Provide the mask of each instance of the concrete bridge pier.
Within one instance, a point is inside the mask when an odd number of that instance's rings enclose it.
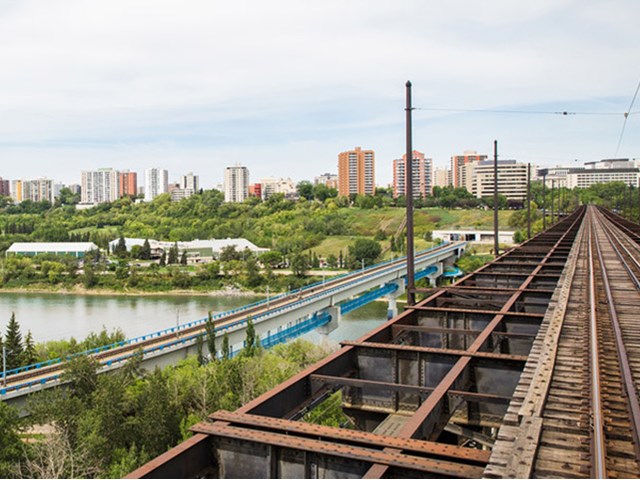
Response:
[[[434,288],[436,287],[436,283],[437,279],[438,278],[443,275],[444,271],[444,263],[442,262],[437,262],[432,265],[432,266],[438,268],[435,272],[430,274],[425,277],[428,280],[431,287]]]
[[[405,282],[403,278],[394,281],[389,283],[396,284],[398,288],[393,292],[389,294],[385,297],[388,301],[387,319],[390,319],[398,315],[397,300],[398,297],[405,293],[406,289],[405,286]]]
[[[320,333],[324,338],[330,333],[334,331],[338,327],[341,320],[341,312],[339,306],[334,305],[326,308],[321,311],[323,313],[328,313],[331,318],[330,322],[317,328],[318,333]]]

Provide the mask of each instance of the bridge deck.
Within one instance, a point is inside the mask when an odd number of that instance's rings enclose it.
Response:
[[[549,312],[559,308],[551,300],[561,294],[555,288],[565,283],[567,264],[585,212],[580,211],[449,287],[431,291],[427,298],[357,341],[345,343],[341,350],[231,414],[216,413],[210,420],[194,427],[196,434],[187,445],[177,447],[131,474],[130,478],[151,478],[161,476],[193,477],[203,474],[225,477],[265,478],[294,477],[362,477],[371,478],[480,477],[484,472],[497,429],[503,425],[526,362],[539,332],[544,335]],[[342,391],[343,409],[355,424],[356,431],[309,425],[301,420],[305,414],[319,405],[333,392]],[[197,449],[201,452],[196,463],[184,461]]]

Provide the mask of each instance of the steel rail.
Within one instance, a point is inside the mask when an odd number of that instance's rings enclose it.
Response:
[[[596,295],[596,284],[593,247],[595,232],[591,230],[588,238],[589,278],[589,314],[590,336],[589,346],[590,352],[591,393],[592,415],[591,463],[592,467],[592,478],[606,478],[606,452],[604,428],[604,423],[602,413],[602,409],[600,381],[600,368],[596,310],[597,306]],[[591,216],[587,220],[591,229]]]
[[[613,330],[624,389],[627,397],[627,401],[630,417],[635,448],[636,458],[640,461],[640,403],[635,386],[633,375],[630,368],[629,356],[625,344],[619,319],[616,310],[613,295],[607,273],[601,247],[596,235],[596,243],[598,259],[601,267],[604,287]],[[604,223],[601,223],[602,228],[605,235],[609,241],[620,261],[624,266],[626,271],[638,290],[640,292],[640,282],[624,258],[620,250],[616,247],[616,243],[622,245],[617,238],[614,241],[615,236],[609,234]]]

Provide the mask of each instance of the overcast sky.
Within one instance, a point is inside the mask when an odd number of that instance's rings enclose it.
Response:
[[[614,157],[624,117],[640,79],[639,0],[432,1],[268,0],[255,1],[173,0],[0,0],[0,177],[12,179],[45,176],[66,183],[80,183],[80,170],[107,167],[137,171],[153,166],[169,169],[170,181],[192,170],[206,189],[222,182],[224,167],[239,162],[249,167],[252,182],[268,176],[308,179],[325,172],[337,172],[337,153],[359,146],[376,150],[376,183],[386,186],[392,179],[391,162],[404,152],[404,83],[413,81],[414,112],[414,147],[444,166],[452,155],[470,149],[491,155],[493,140],[498,139],[501,158],[514,158],[543,165],[571,164]],[[618,157],[640,158],[640,115],[630,115]],[[539,113],[454,112],[449,109],[553,112],[614,113],[618,115],[558,115]]]

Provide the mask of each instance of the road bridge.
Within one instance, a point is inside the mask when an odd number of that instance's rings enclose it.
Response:
[[[405,291],[406,258],[402,257],[296,290],[226,312],[214,315],[216,337],[227,335],[233,353],[238,352],[243,346],[248,318],[251,318],[264,346],[268,347],[316,328],[326,333],[336,328],[340,320],[340,316],[376,299],[385,297],[389,300],[391,316],[396,314],[395,298]],[[205,319],[198,320],[86,352],[98,360],[101,373],[119,368],[134,355],[140,354],[143,367],[149,369],[173,364],[189,355],[197,354],[197,338],[206,335]],[[7,372],[6,385],[0,388],[1,399],[20,408],[24,406],[27,396],[32,393],[60,385],[65,362],[62,358],[56,360],[23,367]],[[445,267],[450,266],[465,249],[467,242],[449,242],[416,254],[416,279],[427,278],[434,284],[436,278],[443,274]]]
[[[450,286],[425,293],[426,298],[356,341],[345,342],[339,351],[234,412],[218,411],[192,429],[195,436],[130,474],[129,478],[190,478],[204,475],[222,478],[505,478],[562,477],[579,478],[640,476],[640,411],[638,389],[640,382],[640,324],[636,321],[640,305],[640,226],[607,212],[583,207],[545,231]],[[304,416],[339,391],[343,410],[355,428],[345,429],[307,423]]]

